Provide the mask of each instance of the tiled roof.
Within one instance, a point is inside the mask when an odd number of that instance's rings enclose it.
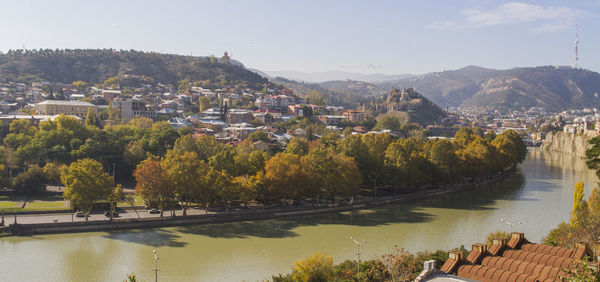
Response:
[[[585,244],[578,244],[572,249],[530,243],[524,237],[523,233],[513,232],[508,242],[504,240],[495,240],[488,250],[487,245],[475,244],[466,259],[462,259],[462,254],[458,252],[452,252],[440,270],[448,274],[454,274],[461,278],[483,281],[555,281],[568,274],[564,270],[574,270],[585,255],[590,252]]]

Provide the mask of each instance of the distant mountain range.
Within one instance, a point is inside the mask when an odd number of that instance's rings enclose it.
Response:
[[[519,68],[504,70],[496,70],[473,66],[469,66],[457,70],[432,73],[377,85],[384,88],[393,87],[415,87],[421,93],[442,107],[451,106],[473,106],[493,108],[505,108],[514,109],[535,107],[543,107],[555,111],[565,109],[600,105],[600,74],[589,70],[550,66]]]
[[[430,73],[422,75],[407,75],[400,79],[374,82],[351,80],[337,80],[318,83],[320,87],[340,93],[351,93],[365,97],[379,95],[388,91],[393,87],[405,88],[415,87],[417,91],[441,107],[472,106],[496,109],[517,109],[533,107],[543,107],[555,111],[571,108],[594,106],[600,106],[600,74],[589,70],[550,66],[518,68],[503,70],[490,69],[476,66],[470,66],[455,70]]]
[[[311,72],[312,73],[296,71],[285,70],[283,71],[262,71],[262,74],[266,74],[271,77],[283,77],[301,82],[319,83],[328,81],[343,80],[349,80],[369,82],[377,82],[397,80],[414,76],[409,74],[389,75],[379,73],[375,74],[365,74],[349,72],[339,71]]]

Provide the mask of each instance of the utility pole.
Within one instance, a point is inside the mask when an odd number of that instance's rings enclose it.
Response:
[[[356,244],[357,250],[357,279],[360,280],[360,248],[368,242],[366,241],[362,242],[355,240],[351,235],[350,239]]]
[[[155,261],[155,270],[154,268],[155,276],[155,282],[159,281],[158,280],[158,266],[157,268],[159,258],[157,254],[156,250],[153,250],[154,257]]]
[[[503,218],[502,217],[500,221],[505,223],[510,226],[510,233],[514,232],[513,231],[513,226],[523,224],[519,221],[515,222],[511,222],[507,221]]]

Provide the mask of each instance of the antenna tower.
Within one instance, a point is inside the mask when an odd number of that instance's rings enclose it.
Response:
[[[578,37],[578,26],[576,23],[576,37],[574,43],[574,53],[573,64],[573,68],[577,69],[578,67],[579,56],[578,55],[578,42],[579,44]]]

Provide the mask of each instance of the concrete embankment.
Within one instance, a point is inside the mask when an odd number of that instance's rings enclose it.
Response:
[[[542,150],[554,151],[563,153],[575,156],[581,158],[586,158],[586,152],[590,147],[591,149],[590,140],[597,135],[591,131],[587,131],[582,134],[575,134],[563,132],[552,132],[548,133],[546,137],[543,141],[541,147]]]
[[[363,200],[352,205],[343,205],[323,207],[314,207],[308,206],[302,207],[245,211],[226,213],[158,218],[130,219],[116,219],[112,222],[106,221],[72,222],[65,222],[34,224],[12,224],[1,231],[13,235],[22,235],[64,233],[110,231],[132,229],[152,228],[201,224],[235,222],[241,221],[273,219],[277,218],[301,216],[348,211],[371,208],[411,200],[467,190],[474,189],[480,186],[504,179],[508,174],[503,174],[496,177],[457,187],[442,189],[429,189],[398,196],[394,196]]]

